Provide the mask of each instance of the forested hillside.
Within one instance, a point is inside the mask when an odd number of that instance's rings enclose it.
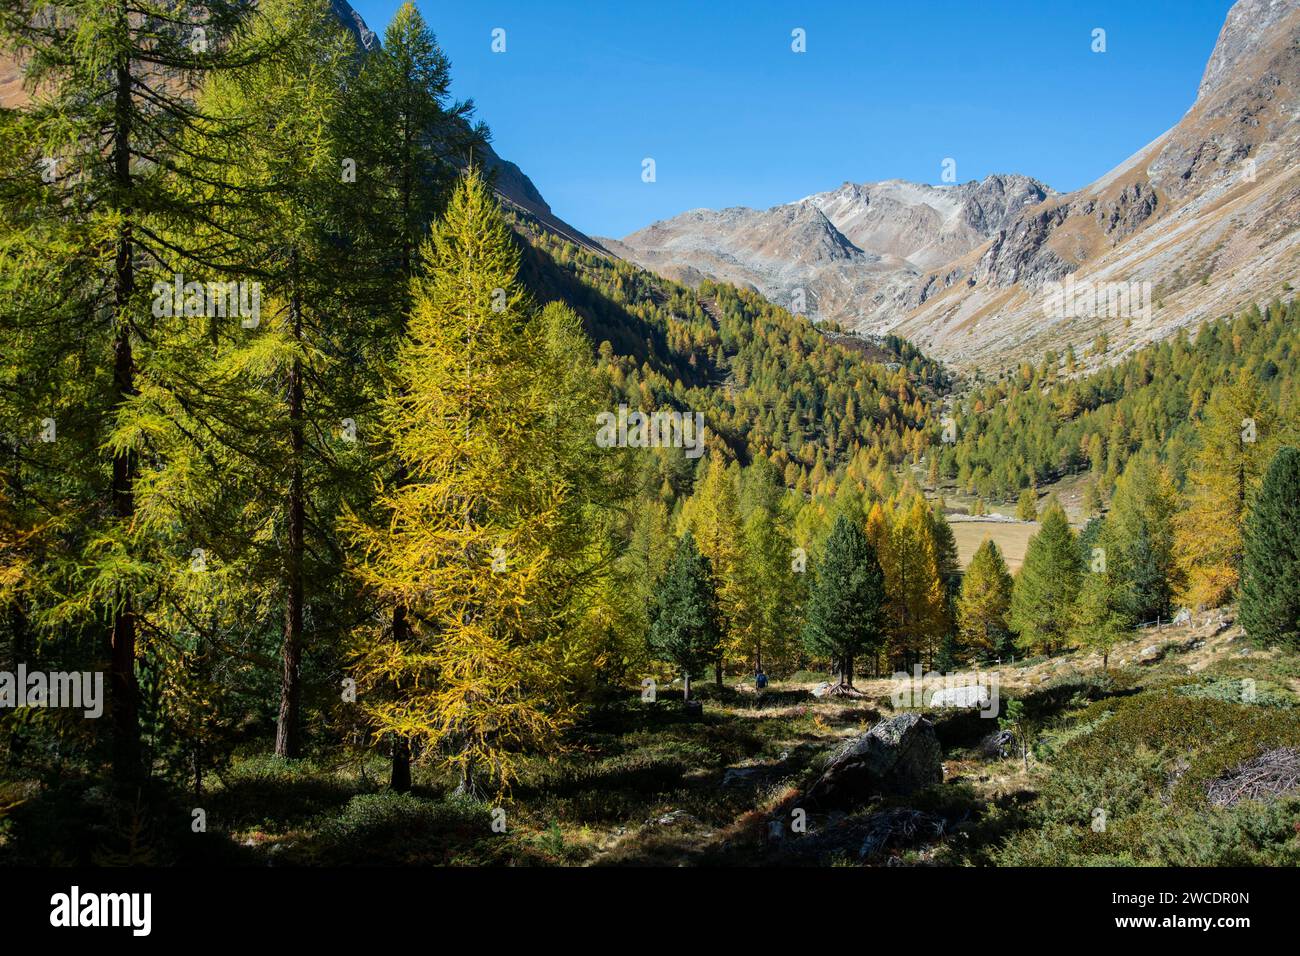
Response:
[[[900,342],[836,344],[809,322],[728,286],[688,290],[560,241],[522,213],[503,213],[467,158],[487,134],[447,92],[450,66],[414,7],[404,7],[378,48],[363,54],[323,3],[279,0],[252,10],[233,4],[172,21],[111,21],[64,56],[75,23],[6,20],[4,39],[46,94],[4,115],[3,247],[4,610],[11,662],[109,670],[106,726],[33,719],[11,737],[18,768],[44,766],[44,743],[70,733],[78,744],[64,751],[92,780],[105,759],[119,783],[166,778],[201,792],[239,748],[270,733],[279,759],[356,744],[387,753],[394,787],[409,787],[412,759],[454,770],[472,795],[509,785],[513,753],[550,748],[597,695],[648,666],[655,591],[674,538],[693,529],[714,569],[725,633],[703,659],[719,672],[772,659],[791,669],[804,657],[795,640],[801,578],[790,571],[796,536],[810,547],[824,530],[837,483],[859,495],[925,446],[943,372]],[[698,448],[600,449],[596,416],[620,407],[703,416]],[[811,493],[822,496],[795,534],[796,517]],[[188,74],[188,85],[147,67],[157,62]]]
[[[976,377],[953,416],[958,440],[939,450],[937,476],[981,497],[1012,498],[1023,488],[1046,483],[1081,469],[1089,469],[1101,493],[1108,493],[1131,456],[1156,452],[1181,482],[1195,447],[1195,429],[1215,387],[1244,377],[1283,420],[1296,420],[1300,390],[1300,305],[1293,299],[1203,324],[1193,336],[1184,332],[1087,375],[1077,367],[1082,357],[1070,351],[1048,353],[1038,365],[1023,364],[989,382]],[[1109,344],[1100,336],[1090,347],[1091,355],[1104,357]]]
[[[923,452],[936,426],[933,403],[949,384],[944,370],[902,340],[890,338],[877,342],[844,335],[836,326],[815,327],[806,317],[792,315],[752,292],[705,281],[696,290],[668,281],[630,264],[583,250],[527,221],[516,221],[520,232],[529,238],[522,277],[539,300],[563,300],[582,316],[589,336],[599,344],[600,363],[610,371],[614,398],[648,410],[662,405],[701,411],[729,454],[747,464],[759,457],[770,459],[788,486],[806,491],[819,486],[838,468],[854,461],[868,469],[900,462]]]
[[[1296,608],[1295,303],[1216,324],[1080,378],[1069,354],[957,392],[944,369],[900,339],[869,339],[789,313],[748,290],[707,282],[692,290],[569,242],[524,211],[507,211],[474,156],[489,134],[450,93],[450,63],[413,4],[401,7],[378,46],[364,52],[325,0],[214,3],[141,12],[109,0],[88,0],[51,19],[38,4],[11,4],[0,21],[0,44],[25,63],[32,102],[0,113],[0,711],[0,847],[17,862],[63,863],[295,862],[569,862],[562,829],[640,825],[662,793],[682,793],[722,826],[746,830],[783,795],[718,793],[730,762],[766,754],[800,777],[823,766],[813,749],[887,710],[927,710],[928,704],[866,699],[859,685],[901,669],[978,670],[1076,652],[1098,656],[1102,675],[1086,693],[1110,697],[1110,655],[1151,617],[1239,602],[1241,619],[1278,680],[1270,705],[1290,706]],[[1016,576],[990,541],[963,572],[946,506],[921,484],[1006,496],[1084,465],[1094,470],[1092,518],[1083,529],[1032,490],[1021,505],[1035,532]],[[1028,782],[1036,712],[1005,711]],[[950,801],[935,741],[925,779]],[[1290,727],[1267,720],[1242,752]]]

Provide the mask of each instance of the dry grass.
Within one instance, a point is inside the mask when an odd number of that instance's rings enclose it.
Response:
[[[1035,522],[1012,522],[972,520],[950,515],[948,519],[957,545],[960,564],[964,568],[968,566],[975,552],[984,540],[991,538],[1001,550],[1009,569],[1014,573],[1022,564],[1030,537],[1037,532],[1039,525]]]

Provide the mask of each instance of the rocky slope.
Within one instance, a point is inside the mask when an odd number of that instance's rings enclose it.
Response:
[[[1001,176],[946,189],[895,182],[843,187],[799,201],[793,208],[813,207],[825,217],[823,240],[814,247],[782,232],[781,223],[799,217],[784,206],[769,210],[693,211],[632,234],[610,248],[648,267],[688,279],[703,274],[749,283],[787,306],[794,287],[809,289],[809,312],[873,332],[896,331],[958,366],[995,368],[1072,344],[1079,350],[1104,331],[1111,346],[1097,361],[1113,360],[1132,348],[1287,290],[1300,274],[1300,0],[1239,0],[1229,13],[1190,110],[1177,125],[1088,187],[1060,196],[1025,176]],[[1078,285],[1108,283],[1150,293],[1151,307],[1090,308],[1086,299],[1075,298],[1055,309],[1053,284],[1069,278]]]
[[[629,235],[622,240],[600,239],[607,248],[654,270],[688,282],[707,276],[754,287],[776,303],[797,308],[800,294],[807,314],[871,328],[891,322],[925,272],[978,248],[1022,210],[1055,194],[1046,186],[1025,176],[995,176],[945,188],[898,181],[862,184],[846,183],[837,189],[766,210],[737,207],[717,211],[696,209]]]

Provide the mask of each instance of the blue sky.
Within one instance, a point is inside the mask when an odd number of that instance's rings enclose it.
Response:
[[[767,207],[841,184],[894,178],[939,183],[944,158],[954,158],[959,183],[997,172],[1022,172],[1063,191],[1083,186],[1142,147],[1176,122],[1189,107],[1231,0],[1133,0],[1085,3],[1062,0],[858,0],[854,2],[610,2],[567,0],[449,3],[416,1],[453,63],[454,95],[473,98],[500,154],[522,166],[558,215],[592,235],[619,236],[689,208],[737,205]],[[354,6],[381,36],[400,0],[355,0]],[[791,52],[791,30],[805,29],[807,53]],[[656,183],[641,181],[642,160],[650,156],[656,162]],[[1093,29],[1106,30],[1106,53],[1091,52]],[[492,53],[492,30],[505,29],[506,53]]]

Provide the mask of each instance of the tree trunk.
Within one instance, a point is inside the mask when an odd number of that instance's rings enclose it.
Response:
[[[412,789],[411,768],[411,753],[409,741],[404,737],[396,737],[393,742],[390,787],[393,791],[403,793],[408,792]]]
[[[721,657],[715,661],[715,684],[716,688],[721,689],[723,688],[723,667]]]
[[[480,795],[477,789],[474,767],[471,761],[467,761],[461,765],[461,778],[455,794],[473,799],[479,799]]]
[[[852,655],[846,655],[844,661],[841,682],[847,689],[853,689],[853,683],[854,659]]]
[[[275,749],[276,757],[295,758],[300,754],[299,715],[301,693],[300,680],[303,622],[303,568],[305,509],[303,482],[303,456],[304,444],[302,363],[296,356],[291,368],[288,392],[291,456],[291,474],[288,503],[288,548],[286,558],[286,603],[284,628],[282,686]],[[290,303],[290,321],[295,341],[302,341],[302,314],[297,275],[297,252],[292,255],[292,275],[293,291]]]
[[[399,792],[407,792],[411,790],[411,750],[410,743],[405,737],[398,737],[393,741],[390,785],[393,790]],[[400,604],[394,608],[392,621],[394,641],[400,645],[405,643],[409,636],[409,626],[406,606]]]
[[[689,672],[684,672],[684,701],[690,701],[690,676]]]
[[[15,600],[10,611],[12,660],[10,665],[16,670],[19,664],[25,661],[28,652],[26,639],[28,630],[27,616],[21,602]],[[21,722],[13,721],[10,726],[8,759],[11,766],[16,766],[22,755],[25,745],[24,739],[20,732]]]
[[[124,593],[112,612],[109,639],[113,777],[123,783],[137,780],[142,774],[139,720],[139,690],[135,672],[136,625],[130,596]],[[125,204],[121,210],[123,221],[117,237],[115,269],[115,318],[113,414],[134,392],[134,368],[129,311],[135,287],[132,224],[133,209]],[[131,95],[132,81],[129,60],[124,56],[116,64],[115,128],[113,150],[115,185],[127,196],[131,187],[130,140],[132,129]],[[128,450],[115,453],[112,461],[111,500],[113,514],[125,524],[133,514],[134,453]]]
[[[402,274],[409,280],[412,274],[412,242],[411,203],[413,187],[412,126],[410,118],[408,95],[408,108],[403,126],[403,151],[401,197],[402,210],[401,245]]]

